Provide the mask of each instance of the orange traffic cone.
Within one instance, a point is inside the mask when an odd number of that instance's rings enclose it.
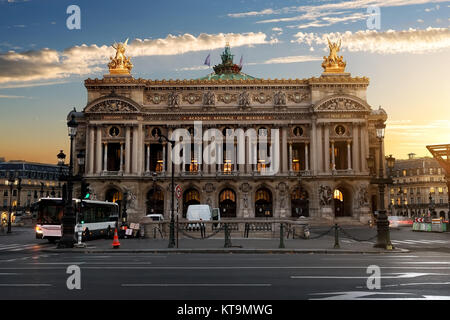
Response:
[[[113,240],[113,244],[112,245],[114,249],[118,248],[120,247],[120,243],[118,239],[118,237],[117,228],[115,228],[114,236]]]

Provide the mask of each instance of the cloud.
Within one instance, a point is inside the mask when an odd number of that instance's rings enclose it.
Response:
[[[229,17],[238,18],[272,15],[306,12],[311,13],[327,10],[333,11],[334,10],[364,9],[369,6],[388,7],[403,6],[446,2],[449,0],[355,0],[353,1],[349,1],[333,3],[327,3],[319,5],[294,6],[277,9],[268,8],[260,11],[254,11],[228,14]]]
[[[327,38],[334,39],[342,38],[342,47],[351,52],[368,52],[385,54],[410,53],[420,53],[433,52],[450,47],[450,29],[444,28],[430,28],[420,30],[412,29],[399,31],[391,30],[384,32],[379,32],[375,30],[370,30],[360,31],[353,33],[349,31],[342,33],[330,33],[321,35],[313,33],[306,33],[300,32],[294,35],[296,39],[290,42],[305,43],[311,46],[312,44],[323,45],[327,45]]]
[[[64,78],[73,75],[85,75],[106,70],[106,64],[114,53],[112,46],[83,45],[67,48],[62,52],[47,48],[39,50],[22,52],[11,51],[4,53],[0,53],[0,83],[54,79]],[[267,36],[263,32],[251,33],[207,34],[203,33],[196,37],[190,34],[186,34],[177,36],[169,35],[165,38],[155,39],[136,39],[129,43],[126,54],[133,58],[142,56],[165,55],[177,55],[185,53],[206,50],[212,50],[223,47],[227,41],[234,47],[276,43],[277,39],[266,40]]]
[[[205,65],[204,66],[200,66],[186,67],[181,68],[177,69],[174,70],[176,71],[192,71],[205,70],[210,69],[210,67]]]
[[[0,89],[6,89],[19,88],[30,87],[45,86],[49,86],[58,84],[62,84],[69,83],[69,81],[62,80],[58,80],[56,81],[42,82],[38,82],[32,83],[34,82],[20,83],[15,83],[0,85]]]
[[[296,63],[314,61],[319,61],[323,59],[322,57],[308,56],[304,56],[301,55],[297,56],[293,56],[279,57],[270,59],[263,62],[259,62],[247,63],[247,65],[251,65],[270,64],[281,64]]]

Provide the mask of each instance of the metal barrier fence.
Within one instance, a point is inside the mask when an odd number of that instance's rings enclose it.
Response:
[[[241,236],[244,238],[249,238],[250,234],[265,235],[269,234],[270,238],[279,238],[280,241],[279,248],[285,248],[284,240],[289,238],[315,240],[329,235],[334,238],[334,248],[340,248],[340,244],[339,237],[347,238],[357,242],[369,242],[377,237],[377,234],[366,239],[360,239],[336,224],[325,231],[318,231],[311,229],[308,223],[298,221],[278,219],[274,219],[269,221],[264,219],[235,219],[231,220],[209,221],[194,221],[181,220],[175,222],[175,230],[177,247],[180,235],[185,238],[199,240],[214,238],[224,238],[224,247],[232,247],[232,236]],[[147,238],[162,239],[169,239],[169,221],[157,222],[159,221],[146,221],[141,223],[144,228],[144,233]]]

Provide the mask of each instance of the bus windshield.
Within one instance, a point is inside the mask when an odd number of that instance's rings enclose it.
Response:
[[[64,206],[62,201],[54,201],[50,202],[46,200],[45,202],[41,202],[38,208],[37,217],[37,224],[46,225],[60,225],[63,215]]]

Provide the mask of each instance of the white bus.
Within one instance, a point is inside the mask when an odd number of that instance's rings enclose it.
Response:
[[[73,205],[76,217],[76,222],[75,231],[80,227],[83,229],[82,237],[85,241],[96,237],[101,237],[112,238],[119,215],[119,209],[118,204],[110,202],[87,200],[73,199]],[[61,223],[63,215],[64,205],[64,201],[60,198],[41,198],[39,201],[33,204],[33,210],[37,219],[35,231],[36,231],[36,238],[41,239],[48,239],[51,243],[61,238]]]

